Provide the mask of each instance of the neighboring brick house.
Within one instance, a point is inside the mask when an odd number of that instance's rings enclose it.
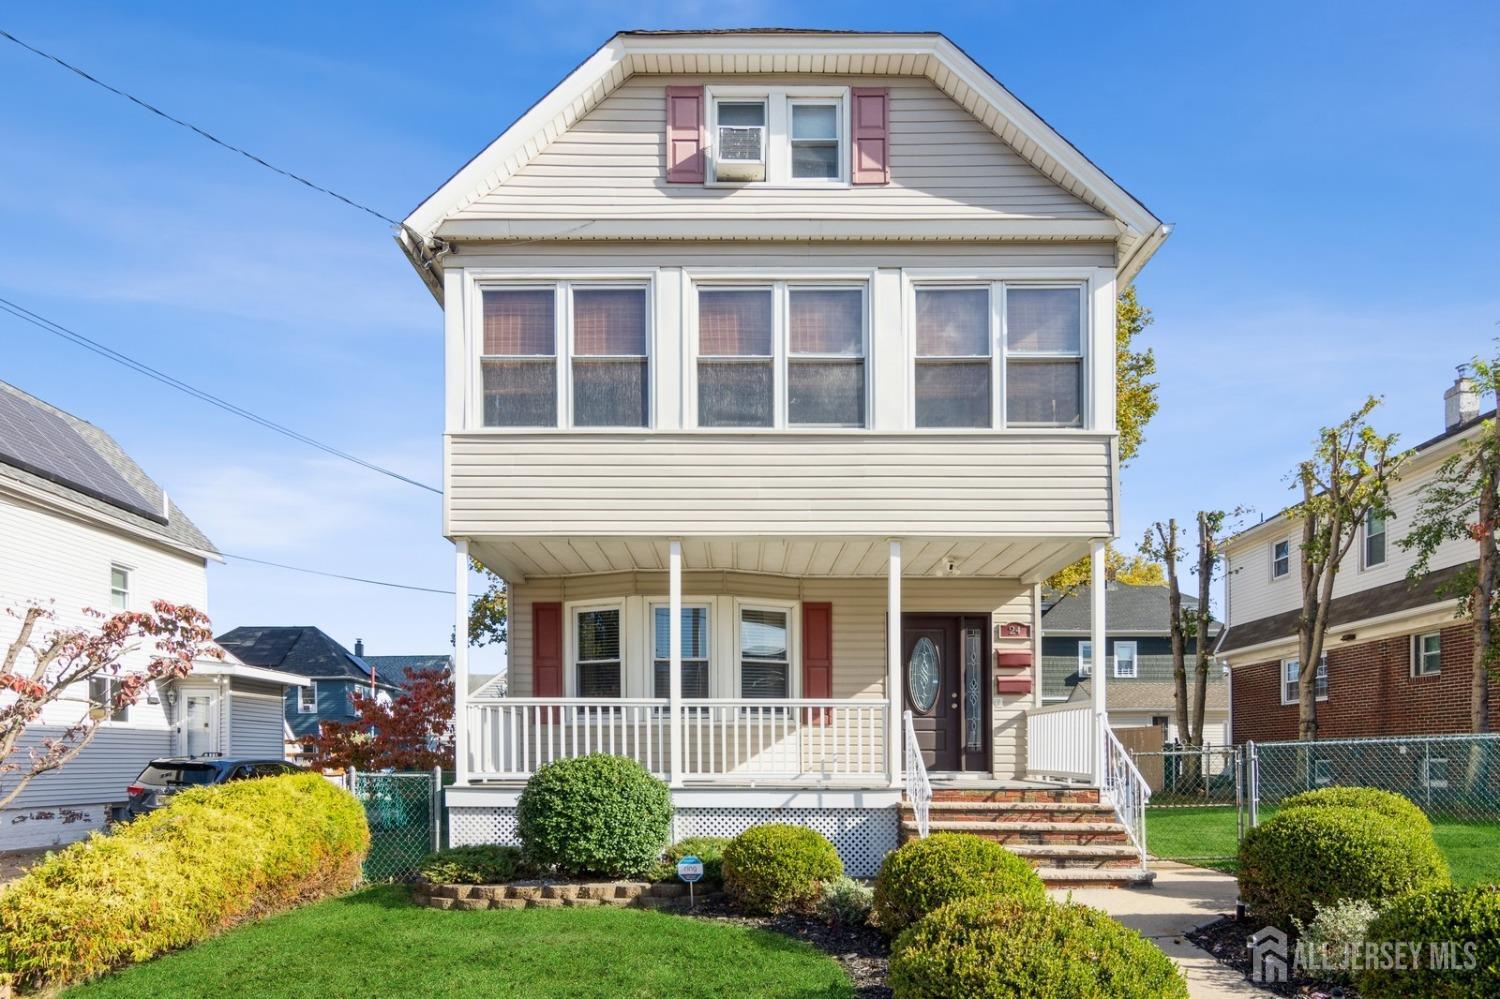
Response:
[[[1171,653],[1169,588],[1162,586],[1139,586],[1110,581],[1108,589],[1105,660],[1110,671],[1108,679],[1109,716],[1115,729],[1161,725],[1169,742],[1178,738]],[[1045,703],[1088,702],[1091,695],[1089,672],[1092,655],[1090,602],[1086,591],[1063,595],[1044,595],[1042,614],[1042,695]],[[1221,666],[1212,664],[1210,670],[1205,709],[1204,744],[1221,746],[1227,743],[1228,697]],[[1192,674],[1197,643],[1189,638],[1186,644],[1187,667]],[[1184,612],[1198,605],[1194,597],[1182,596]],[[1210,642],[1218,637],[1219,623],[1210,625]]]
[[[1397,543],[1410,529],[1421,489],[1462,443],[1480,432],[1490,414],[1480,415],[1473,384],[1462,378],[1446,393],[1446,430],[1415,448],[1392,492],[1390,517],[1365,524],[1335,583],[1320,680],[1318,711],[1320,739],[1468,732],[1470,724],[1472,625],[1456,619],[1456,598],[1441,593],[1444,584],[1475,558],[1475,545],[1467,539],[1446,542],[1431,561],[1432,571],[1413,585],[1406,577],[1414,558]],[[1300,612],[1300,523],[1279,515],[1239,534],[1227,543],[1226,628],[1216,651],[1231,669],[1231,737],[1234,742],[1288,740],[1298,738],[1296,622]],[[1490,729],[1500,728],[1500,699],[1490,693]]]

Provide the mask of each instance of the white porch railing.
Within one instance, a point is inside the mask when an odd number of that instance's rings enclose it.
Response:
[[[1118,819],[1125,827],[1132,842],[1138,849],[1142,868],[1147,865],[1147,842],[1145,809],[1151,794],[1150,788],[1134,762],[1108,725],[1107,716],[1098,725],[1103,747],[1104,785],[1103,792],[1113,805]]]
[[[682,736],[682,771],[671,774],[671,710],[666,699],[503,698],[471,701],[467,709],[470,777],[477,780],[523,780],[546,762],[600,752],[632,758],[658,777],[696,783],[810,782],[884,786],[890,781],[885,749],[887,703],[872,699],[696,699],[680,701],[677,717]]]
[[[1094,777],[1095,758],[1093,734],[1094,718],[1092,707],[1086,705],[1060,705],[1028,711],[1026,725],[1027,765],[1028,774],[1033,777],[1090,780]]]
[[[906,797],[911,804],[920,839],[929,835],[929,818],[932,790],[928,773],[915,734],[912,711],[904,711],[903,716],[905,735],[905,777],[904,784]]]

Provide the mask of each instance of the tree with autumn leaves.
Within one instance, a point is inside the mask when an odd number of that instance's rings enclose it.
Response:
[[[408,670],[401,692],[392,699],[358,691],[353,696],[354,720],[323,722],[317,735],[303,742],[314,766],[332,769],[425,771],[438,767],[450,769],[454,766],[454,737],[453,726],[454,682],[449,669]]]

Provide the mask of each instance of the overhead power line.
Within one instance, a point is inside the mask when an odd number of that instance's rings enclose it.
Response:
[[[224,558],[236,561],[248,562],[266,566],[347,581],[398,589],[453,596],[454,590],[426,587],[385,581],[313,569],[240,555],[222,554]]]
[[[404,483],[441,495],[442,490],[352,454],[292,429],[182,381],[162,371],[42,316],[4,297],[0,297],[0,310],[30,324],[204,402],[293,440]]]
[[[280,167],[241,147],[226,141],[196,125],[166,112],[152,104],[121,89],[106,83],[88,72],[56,55],[33,46],[1,28],[0,36],[44,59],[48,60],[105,90],[129,101],[149,112],[190,131],[225,149],[238,154],[265,168],[399,228],[406,228],[403,223],[353,199],[321,185],[293,171]]]

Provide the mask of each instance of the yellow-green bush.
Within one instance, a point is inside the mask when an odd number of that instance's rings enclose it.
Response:
[[[362,806],[350,795],[318,774],[298,774],[185,790],[166,807],[128,823],[109,835],[97,835],[52,854],[0,893],[0,980],[24,989],[63,986],[194,943],[238,923],[353,888],[370,838]]]
[[[774,914],[786,912],[812,913],[820,900],[824,883],[837,879],[844,874],[842,862],[832,843],[813,829],[785,824],[768,824],[750,828],[731,841],[723,850],[722,873],[726,893],[747,912],[754,914]]]
[[[1420,807],[1401,794],[1374,788],[1353,786],[1333,786],[1303,792],[1283,799],[1278,810],[1306,807],[1350,807],[1366,809],[1422,829],[1431,830],[1433,824]]]
[[[1404,963],[1399,967],[1387,966],[1394,962],[1368,961],[1354,976],[1360,995],[1366,999],[1467,999],[1471,997],[1500,995],[1500,885],[1453,887],[1407,894],[1399,898],[1370,925],[1364,942],[1377,948],[1375,954],[1391,954],[1396,947],[1406,947]]]
[[[1040,901],[1046,896],[1043,882],[1028,862],[997,843],[966,833],[936,833],[926,838],[909,840],[884,858],[875,882],[874,909],[876,922],[887,935],[894,936],[930,912],[960,898],[981,895],[1017,896]]]

